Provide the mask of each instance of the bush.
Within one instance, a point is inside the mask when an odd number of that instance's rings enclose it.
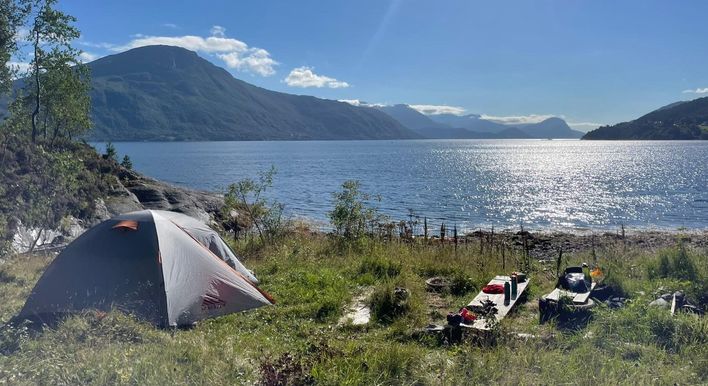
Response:
[[[376,257],[365,257],[360,264],[359,271],[360,274],[371,274],[375,277],[381,279],[392,278],[397,276],[400,274],[402,267],[400,262],[394,262],[388,259]]]
[[[612,296],[623,297],[628,297],[628,292],[624,284],[623,278],[621,275],[614,273],[618,271],[615,269],[608,269],[606,275],[602,281],[602,283],[611,289]]]
[[[676,248],[663,251],[656,262],[648,266],[648,278],[653,279],[661,278],[663,279],[667,278],[691,281],[696,281],[699,277],[698,270],[692,258],[682,244]]]
[[[450,284],[450,292],[452,295],[459,296],[464,295],[475,290],[475,285],[472,278],[469,277],[462,272],[459,272],[451,277]]]
[[[381,222],[379,216],[377,209],[368,205],[366,202],[372,200],[371,196],[360,191],[360,181],[350,180],[343,183],[341,192],[337,192],[333,194],[334,200],[334,209],[328,213],[331,223],[334,228],[334,234],[341,237],[346,240],[351,241],[361,238],[367,235],[367,226]]]
[[[26,226],[42,229],[56,229],[62,219],[69,215],[82,219],[90,218],[94,213],[96,200],[111,191],[110,183],[117,171],[117,165],[112,161],[105,160],[92,148],[86,144],[66,142],[56,142],[52,148],[45,148],[43,144],[34,144],[25,139],[16,138],[8,143],[0,156],[0,235],[0,249],[12,237],[16,226],[20,223]]]
[[[272,186],[276,170],[274,166],[267,171],[261,172],[257,180],[249,178],[244,179],[229,185],[224,195],[224,204],[221,210],[221,214],[224,219],[223,224],[228,231],[233,231],[235,238],[243,231],[255,228],[263,245],[282,237],[292,229],[291,222],[284,217],[284,204],[269,200],[263,197]],[[231,214],[235,212],[239,213],[236,217]]]
[[[407,289],[396,287],[390,282],[376,288],[371,297],[370,304],[372,314],[376,320],[385,323],[391,323],[397,319],[410,313],[411,309],[410,293]]]

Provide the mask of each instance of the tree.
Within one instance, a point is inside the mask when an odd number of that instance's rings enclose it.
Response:
[[[17,34],[26,19],[30,9],[30,4],[28,0],[0,0],[0,94],[6,93],[12,89],[13,79],[17,69],[8,65],[14,55],[17,51]]]
[[[43,132],[45,140],[51,140],[52,145],[60,136],[71,139],[79,136],[87,131],[91,124],[90,119],[90,95],[89,70],[87,66],[79,63],[70,68],[62,58],[47,65],[47,70],[43,86],[45,103],[43,114]]]
[[[108,160],[112,160],[116,162],[117,162],[117,152],[113,144],[110,141],[106,143],[106,149],[103,158]]]
[[[121,163],[121,166],[129,170],[131,170],[133,167],[132,161],[128,155],[124,155],[123,159]]]
[[[48,128],[52,128],[52,140],[63,134],[70,138],[86,131],[90,126],[89,110],[90,104],[88,94],[90,83],[87,68],[78,60],[81,51],[70,46],[72,40],[79,38],[80,34],[78,29],[72,25],[77,19],[54,8],[57,0],[36,0],[30,32],[34,54],[30,65],[30,76],[27,83],[30,90],[28,101],[32,102],[31,125],[31,140],[35,143],[41,126],[46,140],[48,136]]]

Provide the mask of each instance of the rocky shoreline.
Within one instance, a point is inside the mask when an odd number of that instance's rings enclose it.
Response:
[[[627,232],[623,235],[618,233],[606,232],[594,234],[562,232],[546,232],[542,231],[534,232],[525,231],[496,233],[493,237],[490,232],[477,231],[467,236],[467,240],[474,239],[487,240],[491,239],[522,250],[526,242],[530,257],[539,260],[547,260],[556,258],[559,252],[570,253],[585,252],[595,250],[599,253],[609,247],[626,247],[627,249],[638,248],[653,250],[674,246],[681,240],[686,246],[702,249],[708,249],[708,230],[688,230],[679,232],[673,231],[642,230]]]

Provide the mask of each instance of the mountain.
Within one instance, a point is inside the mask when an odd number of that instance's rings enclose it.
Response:
[[[576,130],[571,129],[563,119],[555,117],[551,117],[540,122],[531,124],[516,125],[520,130],[532,138],[544,138],[567,139],[577,139],[582,137],[584,133]]]
[[[382,112],[341,102],[266,90],[235,78],[225,70],[201,58],[195,52],[172,46],[147,46],[102,58],[88,64],[92,71],[92,112],[94,127],[89,139],[102,141],[185,140],[290,140],[327,139],[396,139],[419,138],[417,134]]]
[[[495,133],[502,132],[510,126],[508,126],[491,121],[482,119],[480,115],[470,114],[462,116],[451,114],[437,114],[429,116],[433,121],[453,127],[463,128],[469,130],[477,132],[482,132]]]
[[[454,127],[449,124],[435,121],[428,116],[423,114],[409,106],[404,104],[399,104],[395,105],[368,105],[389,115],[400,123],[426,138],[435,139],[496,139],[529,138],[527,134],[516,128],[500,125],[499,130],[489,131],[479,131],[473,130],[463,127]],[[446,117],[441,118],[453,124],[458,123],[469,123],[466,121],[480,121],[479,116],[471,115],[462,117],[446,114]],[[483,120],[491,125],[477,124],[479,125],[468,124],[469,127],[488,128],[496,129],[498,124]],[[439,118],[439,115],[433,116]]]
[[[696,140],[700,139],[708,140],[708,96],[690,101],[670,104],[647,114],[635,120],[614,125],[601,127],[586,134],[582,139],[613,140]]]
[[[441,128],[451,128],[451,126],[446,124],[433,121],[432,119],[407,105],[403,104],[398,104],[396,105],[371,105],[372,107],[381,111],[387,114],[405,126],[414,131]]]
[[[689,102],[687,101],[676,101],[678,102],[674,102],[667,105],[659,108],[654,111],[659,111],[664,110],[675,107],[682,104]]]
[[[444,123],[456,127],[461,127],[472,131],[494,133],[504,133],[505,138],[558,138],[562,139],[571,138],[578,138],[582,137],[583,133],[575,130],[572,130],[563,119],[555,117],[549,118],[541,122],[530,124],[503,124],[489,120],[484,119],[479,115],[473,114],[460,116],[449,114],[431,115],[431,119],[440,123]],[[519,130],[515,132],[507,131],[510,128],[515,128]]]
[[[582,137],[582,132],[571,129],[563,119],[555,117],[549,118],[541,122],[531,124],[507,125],[484,119],[480,115],[470,114],[461,116],[450,114],[425,115],[407,105],[399,104],[390,106],[371,106],[386,113],[407,127],[427,138],[461,139],[478,138],[500,139],[523,138],[559,138],[563,139],[570,138],[576,139]]]

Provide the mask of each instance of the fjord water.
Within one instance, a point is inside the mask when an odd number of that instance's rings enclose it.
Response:
[[[332,207],[332,195],[346,179],[361,180],[363,191],[380,196],[379,208],[394,219],[406,220],[410,210],[439,224],[442,218],[450,227],[454,224],[463,229],[486,228],[518,228],[521,223],[528,229],[573,231],[596,230],[616,230],[622,224],[631,229],[647,229],[708,228],[708,142],[657,141],[465,140],[411,140],[403,141],[217,142],[187,142],[115,143],[118,153],[130,155],[135,169],[150,176],[179,185],[204,190],[221,191],[230,183],[246,177],[253,177],[274,165],[277,171],[270,196],[285,204],[289,215],[325,222],[327,213]]]

